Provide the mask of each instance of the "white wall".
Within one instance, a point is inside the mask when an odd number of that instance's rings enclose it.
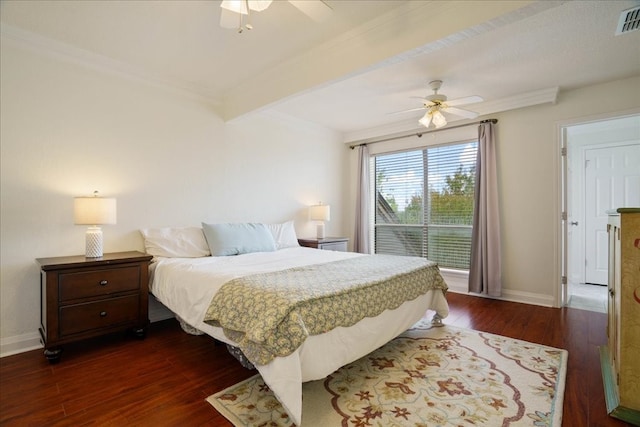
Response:
[[[1,110],[0,315],[0,350],[4,353],[38,344],[39,309],[39,270],[34,258],[84,254],[84,227],[73,225],[73,196],[89,195],[95,190],[118,199],[117,225],[103,226],[106,252],[144,249],[138,228],[160,226],[199,225],[201,221],[214,222],[240,221],[279,222],[294,218],[299,236],[313,236],[316,228],[307,219],[307,206],[320,200],[332,206],[332,221],[327,224],[327,234],[343,235],[350,218],[343,214],[346,197],[342,189],[345,178],[347,152],[338,135],[326,129],[286,118],[263,114],[226,124],[204,103],[176,92],[25,47],[3,39],[0,76]]]
[[[560,235],[559,231],[560,193],[559,136],[560,126],[567,123],[626,114],[631,110],[640,108],[640,76],[560,93],[557,103],[536,106],[491,115],[483,118],[497,118],[497,143],[502,242],[503,299],[553,306],[559,304],[560,256]],[[357,155],[355,149],[350,156],[351,179],[356,181]],[[456,291],[466,292],[465,283],[456,276],[449,286]],[[407,147],[407,140],[401,140],[396,143],[384,142],[385,149],[403,149]],[[421,140],[434,137],[425,134]],[[355,186],[351,185],[350,190],[355,195]]]

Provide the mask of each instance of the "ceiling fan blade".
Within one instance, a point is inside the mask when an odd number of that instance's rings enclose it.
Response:
[[[291,4],[313,20],[317,22],[322,22],[327,19],[331,15],[333,11],[324,1],[320,0],[288,0]]]
[[[447,107],[443,109],[445,112],[456,115],[466,118],[471,119],[477,118],[479,114],[475,112],[458,108],[456,107],[449,107],[447,102]]]
[[[235,29],[239,27],[240,14],[234,12],[222,7],[220,15],[220,25],[222,28]]]
[[[414,96],[409,97],[412,99],[418,99],[426,105],[428,106],[432,105],[435,105],[435,103],[427,98],[424,97]]]
[[[447,105],[452,107],[455,106],[471,104],[475,103],[482,102],[484,101],[482,97],[478,96],[469,96],[467,97],[459,98],[452,100],[445,101]]]
[[[391,115],[400,114],[404,113],[417,111],[421,111],[425,109],[425,107],[420,107],[416,108],[405,110],[388,113],[386,114]]]

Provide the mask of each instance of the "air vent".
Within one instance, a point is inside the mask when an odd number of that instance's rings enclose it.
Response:
[[[622,12],[621,13],[615,35],[619,35],[640,29],[640,6],[634,8],[628,9]]]

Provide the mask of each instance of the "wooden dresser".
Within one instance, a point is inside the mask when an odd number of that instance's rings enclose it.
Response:
[[[600,348],[601,362],[607,408],[609,415],[640,426],[640,208],[622,208],[610,213],[607,227],[609,239],[608,288],[608,321],[607,328],[608,344]]]
[[[44,354],[51,363],[59,362],[62,344],[130,328],[140,337],[144,337],[148,323],[148,267],[152,256],[139,252],[129,252],[109,253],[99,258],[87,258],[80,256],[45,258],[36,259],[41,269],[41,339],[45,349]]]

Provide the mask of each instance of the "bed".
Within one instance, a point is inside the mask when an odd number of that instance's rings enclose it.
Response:
[[[146,251],[154,256],[150,277],[150,288],[155,297],[178,317],[187,329],[191,327],[225,343],[249,353],[249,358],[297,425],[302,421],[302,383],[324,378],[340,367],[369,353],[392,339],[410,327],[430,310],[435,311],[433,323],[438,324],[449,314],[445,296],[446,286],[436,266],[426,260],[424,268],[433,282],[426,291],[421,291],[417,297],[394,304],[373,316],[368,316],[319,333],[308,333],[305,339],[291,351],[277,352],[265,358],[242,345],[244,337],[253,334],[253,326],[239,336],[233,334],[234,328],[211,317],[215,301],[237,282],[260,280],[264,277],[277,278],[284,273],[306,274],[307,270],[320,270],[333,267],[332,274],[344,270],[343,266],[353,263],[366,264],[372,259],[381,264],[381,257],[345,252],[335,252],[298,246],[292,222],[259,226],[267,248],[256,242],[252,223],[246,240],[235,231],[229,233],[225,226],[213,233],[210,224],[203,224],[203,230],[195,227],[141,230],[145,240]],[[422,259],[395,258],[412,263]],[[215,240],[227,242],[221,246],[214,244]]]

